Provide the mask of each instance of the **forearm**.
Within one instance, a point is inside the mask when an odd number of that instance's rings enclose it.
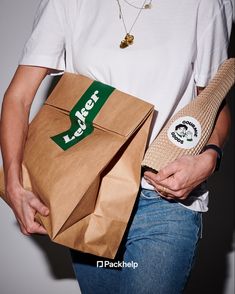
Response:
[[[19,66],[4,96],[1,117],[1,128],[0,132],[1,138],[1,147],[2,151],[6,188],[11,193],[13,193],[15,189],[20,188],[22,183],[21,174],[21,164],[22,162],[24,145],[27,134],[28,126],[28,119],[31,105],[38,88],[41,82],[49,69],[39,67]]]
[[[11,93],[7,93],[4,97],[2,109],[1,130],[1,145],[5,178],[6,189],[13,190],[18,188],[22,184],[21,171],[21,166],[23,155],[23,151],[25,140],[27,135],[29,111],[30,107],[25,105],[19,97],[14,97]]]
[[[31,233],[40,233],[45,234],[47,233],[44,227],[39,224],[35,219],[36,212],[46,217],[49,213],[49,210],[42,202],[37,195],[32,192],[25,189],[22,185],[21,165],[23,159],[24,147],[27,135],[29,114],[31,105],[40,84],[43,79],[48,72],[47,68],[28,66],[19,66],[5,94],[2,107],[1,120],[1,126],[0,135],[3,159],[5,182],[5,187],[6,191],[4,199],[12,209],[20,226],[22,233],[28,235]]]

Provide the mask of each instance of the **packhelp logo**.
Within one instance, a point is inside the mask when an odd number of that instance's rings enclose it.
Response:
[[[70,117],[71,125],[70,129],[62,133],[52,137],[51,138],[54,142],[64,150],[66,150],[73,146],[86,137],[91,134],[94,128],[93,125],[93,121],[96,116],[104,104],[115,89],[108,85],[95,81],[91,85],[82,96],[77,103],[73,108],[70,113]]]
[[[185,149],[190,149],[196,146],[198,143],[201,137],[201,126],[199,122],[194,118],[192,117],[186,116],[178,119],[172,123],[167,132],[168,137],[171,142],[178,147]]]

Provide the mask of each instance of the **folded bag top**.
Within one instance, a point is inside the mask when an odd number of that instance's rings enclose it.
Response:
[[[152,110],[152,105],[142,100],[125,93],[125,103],[123,103],[123,99],[120,99],[121,92],[110,86],[90,79],[84,76],[65,72],[60,82],[45,103],[46,104],[57,108],[69,115],[78,102],[78,98],[82,94],[87,101],[90,100],[90,107],[93,104],[100,103],[99,110],[93,121],[93,125],[99,128],[107,130],[126,137],[131,135],[135,129],[141,122],[143,117],[143,113],[146,113],[146,117]],[[66,85],[66,93],[60,90]],[[76,86],[79,82],[80,85],[79,92]],[[82,109],[80,107],[80,115]],[[89,109],[89,102],[88,107]]]

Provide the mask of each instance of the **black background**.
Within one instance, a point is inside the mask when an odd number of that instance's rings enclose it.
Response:
[[[234,221],[234,187],[235,177],[234,173],[235,161],[234,153],[235,139],[234,135],[235,127],[235,87],[233,87],[227,97],[227,101],[230,107],[232,118],[232,126],[229,139],[225,147],[223,159],[221,166],[220,171],[214,174],[209,180],[210,197],[209,206],[209,211],[204,214],[203,237],[199,244],[199,249],[194,269],[190,278],[188,286],[185,293],[190,294],[208,294],[206,293],[220,294],[224,293],[225,282],[229,274],[228,269],[228,253],[234,249],[233,240],[233,233],[235,238]],[[229,51],[229,57],[235,57],[235,25],[233,27]]]

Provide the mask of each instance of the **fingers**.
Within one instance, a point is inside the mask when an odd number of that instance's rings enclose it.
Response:
[[[174,200],[174,195],[172,194],[170,194],[170,192],[166,187],[162,186],[157,188],[155,186],[156,193],[157,191],[159,195],[160,193],[160,196],[168,200]]]
[[[22,233],[27,236],[34,233],[43,234],[47,234],[47,233],[44,227],[35,220],[35,215],[38,213],[43,216],[48,216],[49,212],[49,210],[34,193],[31,192],[26,190],[22,190],[21,194],[17,195],[17,197],[12,197],[11,206],[18,222]]]
[[[47,235],[47,232],[45,228],[40,224],[36,222],[35,223],[35,229],[34,233],[43,234],[43,235]]]
[[[166,198],[175,199],[184,199],[187,197],[188,193],[187,187],[185,185],[185,176],[183,176],[182,171],[182,160],[175,160],[167,165],[158,172],[157,174],[152,172],[146,172],[144,173],[144,177],[148,183],[149,182],[159,193],[159,191],[163,191],[163,193],[160,192],[161,195]],[[167,192],[166,194],[166,190],[167,188]]]
[[[49,209],[35,196],[36,197],[32,197],[29,201],[30,206],[36,211],[43,216],[48,216],[49,212]]]
[[[20,220],[19,218],[16,218],[18,222],[19,228],[20,226],[21,233],[27,236],[31,236],[30,235],[25,228],[23,224]]]
[[[33,233],[43,234],[47,234],[47,232],[44,227],[35,221],[33,223],[29,222],[26,224],[26,228],[19,218],[17,218],[18,223],[21,231],[23,235],[29,236]]]
[[[153,185],[155,189],[160,195],[166,199],[171,200],[185,200],[187,197],[189,193],[189,190],[187,189],[181,189],[177,191],[172,190],[169,188],[161,185],[155,184]]]
[[[29,235],[32,234],[42,234],[46,235],[47,233],[46,229],[40,224],[35,221],[31,223],[28,223],[26,228],[27,232]]]
[[[31,197],[28,201],[23,203],[22,207],[24,218],[24,227],[26,230],[28,234],[38,233],[39,234],[46,234],[46,231],[41,224],[40,224],[35,220],[35,216],[37,212],[43,214],[44,214],[44,216],[48,215],[49,211],[47,207],[34,195],[31,195]]]
[[[158,173],[154,173],[149,171],[146,171],[144,174],[144,176],[149,177],[158,182],[161,182],[167,179],[171,176],[175,174],[178,170],[179,169],[177,164],[175,163],[177,162],[174,162],[170,163],[166,166],[160,170],[159,171]]]
[[[174,174],[170,173],[167,178],[166,175],[168,174],[163,171],[159,177],[158,174],[157,174],[150,172],[145,172],[144,175],[145,180],[152,185],[156,187],[158,186],[162,186],[167,188],[173,191],[177,191],[179,187],[178,188],[179,183],[176,179]]]
[[[144,177],[148,183],[152,185],[158,191],[163,191],[163,197],[170,197],[179,200],[185,200],[192,190],[207,178],[209,174],[208,170],[204,171],[205,170],[204,161],[200,156],[183,156],[168,164],[163,168],[156,174],[151,172],[145,172]],[[165,192],[167,188],[167,193]]]
[[[182,200],[186,199],[188,195],[191,190],[191,188],[183,188],[181,184],[180,183],[179,179],[175,178],[175,176],[173,175],[161,181],[157,181],[156,179],[156,175],[154,173],[148,174],[144,174],[144,177],[149,184],[153,186],[156,191],[163,197],[168,200]]]

